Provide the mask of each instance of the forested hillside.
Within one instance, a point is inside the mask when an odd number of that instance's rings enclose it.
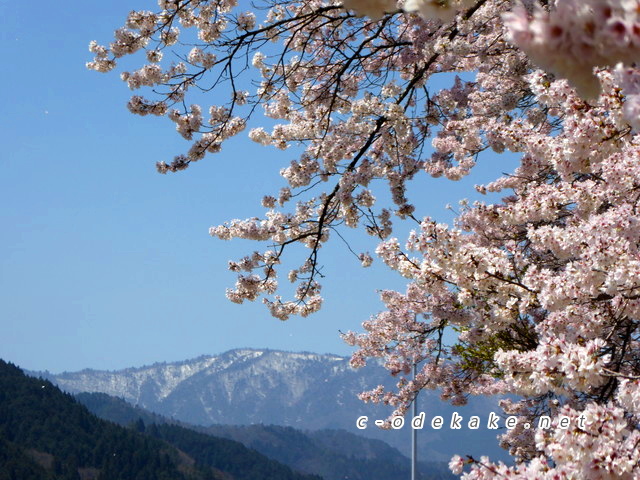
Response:
[[[70,395],[62,392],[48,381],[25,376],[18,367],[0,360],[0,480],[49,480],[109,480],[120,479],[143,480],[279,480],[319,480],[320,477],[302,475],[234,441],[206,436],[207,442],[200,442],[197,450],[189,438],[199,435],[195,432],[162,436],[156,429],[151,435],[135,429],[123,427],[96,417]],[[179,444],[178,448],[171,444],[173,438]]]
[[[62,392],[47,381],[26,377],[19,368],[1,361],[0,366],[0,436],[8,451],[18,452],[30,461],[21,464],[39,464],[58,479],[78,480],[82,477],[103,479],[128,478],[139,480],[167,480],[195,478],[223,478],[210,472],[197,472],[181,462],[177,451],[166,444],[97,418],[76,402],[72,396]]]

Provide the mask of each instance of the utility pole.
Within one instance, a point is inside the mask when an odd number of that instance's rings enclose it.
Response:
[[[413,420],[417,415],[417,394],[413,401],[412,408],[411,428],[412,438],[412,452],[411,475],[411,480],[417,480],[417,429],[413,428]],[[418,364],[414,363],[413,368],[413,373],[414,385],[416,380],[417,370],[417,365]]]

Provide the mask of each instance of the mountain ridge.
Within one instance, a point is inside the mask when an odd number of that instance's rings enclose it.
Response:
[[[373,425],[373,420],[387,418],[393,411],[392,407],[375,404],[366,404],[357,398],[357,394],[381,384],[390,391],[400,378],[394,378],[376,360],[359,369],[350,368],[349,357],[309,352],[289,352],[267,349],[238,348],[216,355],[202,355],[193,359],[170,363],[164,362],[116,371],[86,370],[56,374],[36,372],[70,393],[99,392],[124,399],[133,405],[138,405],[150,411],[191,424],[206,426],[213,424],[241,425],[268,424],[287,426],[302,430],[339,429],[385,441],[407,455],[410,450],[409,430],[381,430]],[[498,447],[494,432],[480,430],[473,432],[427,431],[421,435],[421,458],[447,462],[453,454],[489,455],[506,460],[506,454]],[[453,409],[465,415],[483,415],[496,406],[493,400],[476,396],[467,407],[453,407],[439,400],[436,392],[422,391],[419,398],[419,408],[426,409],[432,415],[450,416]],[[369,417],[371,426],[365,430],[356,429],[355,422],[362,414]]]
[[[61,376],[86,372],[98,372],[111,373],[135,371],[170,365],[181,365],[208,358],[217,357],[228,354],[246,352],[275,352],[298,355],[307,355],[321,357],[331,357],[342,360],[349,360],[350,356],[337,354],[328,352],[322,353],[307,351],[284,350],[280,349],[245,347],[234,348],[218,353],[204,353],[184,360],[164,361],[154,361],[153,363],[136,366],[111,369],[104,369],[88,367],[73,371],[66,370],[57,373],[46,370],[31,370],[23,369],[25,372],[50,375],[53,376]]]
[[[55,379],[55,383],[65,390],[71,393],[77,393],[81,391],[99,391],[112,395],[122,397],[135,404],[139,403],[141,392],[135,397],[130,391],[135,382],[120,386],[120,391],[116,384],[112,383],[108,388],[104,382],[88,382],[84,380],[74,380],[80,378],[113,377],[125,375],[135,375],[143,382],[159,370],[165,370],[164,380],[168,384],[169,392],[166,388],[160,388],[159,398],[166,398],[177,385],[208,368],[218,366],[222,369],[230,367],[237,367],[237,360],[246,361],[267,354],[285,354],[292,358],[317,361],[321,360],[338,361],[347,364],[350,358],[333,354],[320,354],[312,352],[292,352],[280,350],[245,348],[237,348],[217,354],[208,355],[204,354],[194,358],[173,362],[156,362],[152,364],[115,370],[104,370],[88,368],[73,372],[66,371],[57,374],[46,371],[29,371],[28,374],[50,379]],[[174,375],[179,369],[182,375]]]

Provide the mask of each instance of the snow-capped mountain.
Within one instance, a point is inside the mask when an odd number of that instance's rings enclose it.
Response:
[[[57,374],[32,373],[46,378],[70,393],[99,392],[122,398],[133,404],[174,419],[198,425],[225,424],[242,425],[263,423],[311,430],[338,428],[385,441],[408,453],[410,428],[392,431],[381,430],[373,425],[374,419],[384,419],[393,412],[390,407],[366,404],[357,398],[357,394],[381,384],[391,388],[396,380],[385,369],[374,363],[356,370],[349,367],[349,358],[330,354],[296,353],[270,350],[236,349],[219,355],[207,356],[176,363],[163,363],[117,371],[84,370],[77,372]],[[463,453],[484,454],[496,452],[495,432],[477,431],[470,435],[468,431],[451,432],[444,430],[423,432],[422,450],[430,460],[447,460],[463,446]],[[450,416],[453,409],[467,415],[486,415],[494,404],[481,399],[464,408],[447,406],[430,392],[422,392],[420,398],[419,409],[428,415]],[[356,429],[356,419],[362,415],[370,416],[369,427],[365,430]],[[486,450],[477,451],[478,443]]]
[[[309,428],[345,427],[349,424],[355,424],[356,416],[364,405],[356,397],[357,393],[375,386],[389,376],[383,368],[374,366],[356,370],[349,366],[347,357],[326,354],[296,353],[269,350],[238,349],[214,356],[204,356],[179,363],[162,363],[117,371],[84,370],[79,372],[45,375],[53,382],[68,392],[101,392],[122,398],[135,405],[194,424],[206,425],[214,423],[235,424],[269,423]]]

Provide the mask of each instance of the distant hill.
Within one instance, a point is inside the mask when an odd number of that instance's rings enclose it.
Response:
[[[104,393],[94,392],[82,392],[74,395],[75,399],[87,408],[92,413],[100,418],[116,423],[123,426],[130,426],[140,420],[146,425],[157,424],[175,424],[190,427],[191,425],[151,412],[138,406],[134,406],[121,398],[114,397]]]
[[[236,440],[253,449],[298,471],[320,475],[326,480],[382,480],[405,479],[410,477],[410,461],[396,449],[379,440],[369,439],[341,430],[301,431],[288,427],[269,425],[236,426],[222,425],[215,425],[210,427],[190,427],[215,436]],[[133,406],[123,400],[100,393],[79,393],[76,398],[98,416],[125,425],[131,425],[140,421],[146,424],[177,424],[178,422]],[[421,462],[419,466],[420,480],[456,478],[448,470],[446,463],[431,463]],[[158,429],[164,433],[168,429],[163,426]],[[156,427],[147,427],[147,432]]]
[[[212,434],[240,441],[245,445],[290,466],[297,471],[319,474],[327,480],[339,480],[347,478],[351,480],[377,480],[406,479],[410,478],[410,459],[383,441],[362,437],[343,430],[298,431],[291,427],[258,425],[242,426],[215,425],[205,429]],[[418,462],[419,480],[436,479],[454,479],[445,462]]]
[[[270,350],[236,349],[219,355],[205,356],[181,362],[163,363],[111,372],[91,370],[58,374],[42,374],[68,392],[100,392],[124,399],[130,403],[173,419],[204,426],[215,424],[242,425],[260,424],[288,426],[301,430],[339,429],[385,441],[406,455],[410,453],[410,432],[408,427],[397,431],[381,430],[373,425],[373,420],[387,417],[393,410],[389,407],[362,403],[356,394],[381,384],[391,389],[399,379],[390,376],[389,372],[374,362],[361,369],[354,370],[349,365],[349,358],[335,355],[304,352],[295,353]],[[508,459],[508,455],[497,445],[496,432],[482,428],[471,433],[467,430],[453,431],[447,428],[437,431],[425,428],[419,435],[419,458],[428,461],[448,461],[453,454],[489,455],[494,459]],[[493,400],[480,397],[472,399],[468,407],[453,407],[439,400],[437,393],[424,391],[420,393],[418,405],[428,416],[441,415],[448,419],[454,410],[465,416],[478,415],[485,419],[489,411],[500,411]],[[359,415],[367,415],[371,420],[367,430],[357,430],[355,423]]]
[[[209,436],[175,426],[148,432],[143,425],[138,424],[138,431],[97,418],[71,396],[62,392],[48,381],[26,376],[18,367],[0,360],[0,480],[198,480],[323,480],[317,476],[299,474],[287,467],[234,441]]]

